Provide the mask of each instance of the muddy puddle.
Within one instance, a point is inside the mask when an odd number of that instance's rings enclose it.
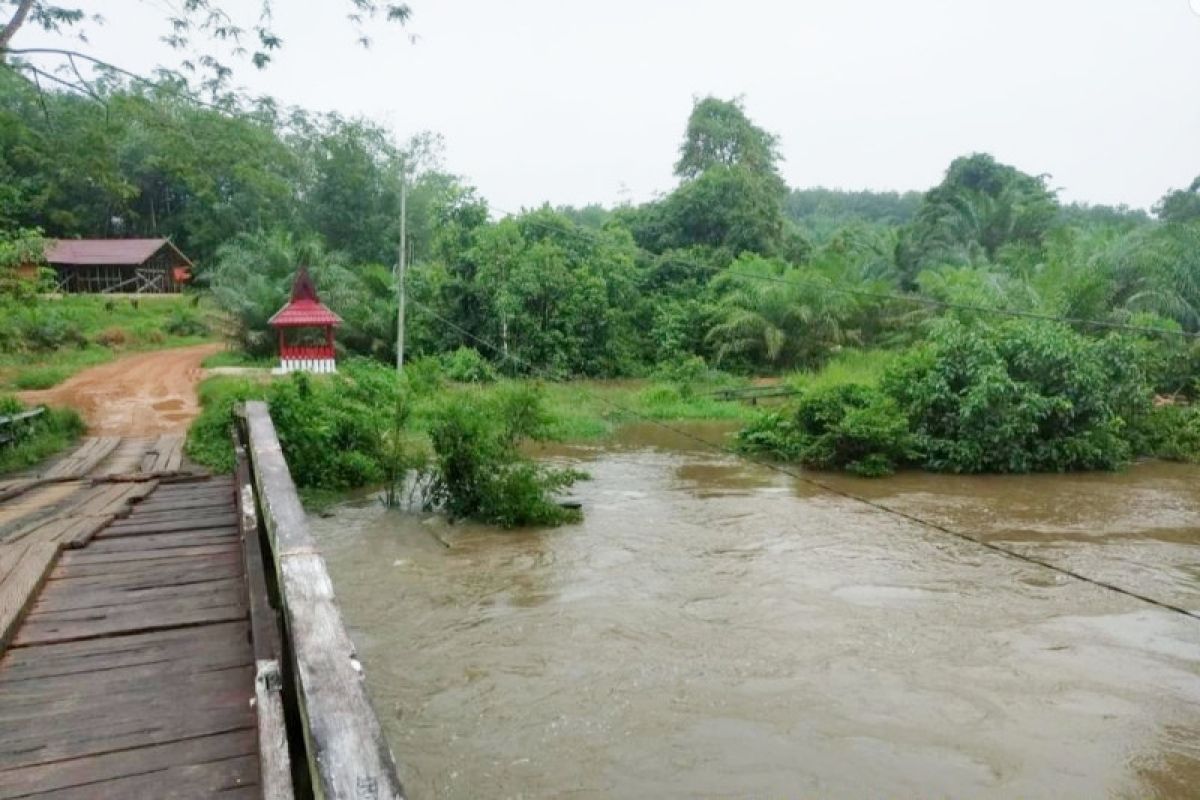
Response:
[[[587,510],[584,523],[549,531],[507,532],[385,510],[371,499],[343,505],[332,518],[312,520],[366,668],[368,683],[412,798],[1195,797],[1200,793],[1200,621],[1007,557],[648,428],[631,428],[610,446],[554,449],[545,455],[577,463],[593,476],[575,491]],[[822,475],[843,489],[1188,609],[1200,610],[1200,468],[1147,463],[1117,475],[963,478],[911,474],[874,482]],[[690,430],[717,440],[721,429],[697,425]]]

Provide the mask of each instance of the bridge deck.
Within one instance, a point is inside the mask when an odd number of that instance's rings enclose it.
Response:
[[[0,798],[64,798],[261,797],[256,713],[250,701],[255,695],[255,665],[234,484],[230,478],[218,477],[180,483],[110,482],[74,488],[35,515],[18,513],[0,532],[0,607],[6,591],[11,598],[24,572],[28,592],[37,592],[0,658]],[[112,448],[112,456],[89,466],[89,475],[110,475],[116,459],[140,472],[149,465],[178,469],[149,453],[138,459],[134,442]],[[43,557],[30,554],[64,548],[47,576],[37,574]]]

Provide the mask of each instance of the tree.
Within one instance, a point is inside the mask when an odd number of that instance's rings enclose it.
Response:
[[[252,13],[212,0],[187,0],[178,4],[170,4],[161,39],[182,55],[177,68],[165,71],[186,84],[189,78],[199,78],[201,87],[215,96],[225,88],[233,72],[230,62],[245,61],[262,70],[271,62],[273,52],[284,45],[271,26],[275,10],[275,0],[259,0]],[[0,66],[21,70],[54,84],[63,85],[90,95],[95,93],[91,80],[84,76],[81,67],[92,66],[138,78],[77,48],[12,48],[12,41],[23,29],[32,26],[57,34],[75,33],[80,41],[87,43],[86,25],[102,25],[106,21],[99,15],[88,16],[83,8],[57,4],[43,0],[8,0],[13,12],[0,29]],[[342,0],[349,5],[347,17],[361,46],[369,46],[371,42],[365,25],[378,18],[403,24],[411,17],[411,9],[407,4],[364,0]],[[53,59],[55,67],[38,66],[31,59]],[[23,60],[14,62],[11,56],[20,56]]]
[[[746,254],[714,281],[718,294],[718,321],[708,332],[707,339],[719,363],[779,369],[814,366],[835,348],[856,338],[852,325],[857,306],[854,299],[842,293],[827,291],[835,285],[828,277],[809,270],[790,268],[783,263]]]
[[[695,102],[689,118],[678,161],[675,166],[675,174],[685,180],[695,179],[713,167],[741,167],[762,178],[773,178],[781,184],[776,163],[780,160],[777,137],[752,123],[746,115],[741,99],[723,100],[709,96]]]
[[[897,261],[906,285],[910,288],[921,269],[941,264],[976,265],[1000,260],[1006,248],[1041,250],[1045,237],[1057,219],[1058,207],[1054,193],[1045,187],[1045,176],[1028,175],[985,154],[976,154],[953,160],[942,182],[925,194],[915,220],[907,229],[897,249]]]
[[[1176,223],[1182,223],[1195,222],[1200,219],[1200,176],[1197,176],[1186,190],[1175,190],[1164,196],[1154,208],[1155,213],[1163,222]]]

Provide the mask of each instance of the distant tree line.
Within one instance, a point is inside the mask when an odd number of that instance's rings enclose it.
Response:
[[[1200,180],[1167,194],[1151,214],[1122,208],[1062,204],[1045,180],[979,153],[955,159],[940,183],[922,194],[788,188],[780,173],[778,140],[748,119],[739,100],[698,99],[684,128],[673,191],[651,202],[616,207],[536,208],[500,220],[470,184],[440,167],[437,136],[425,135],[399,145],[387,129],[369,121],[281,108],[268,101],[219,110],[197,104],[165,83],[156,87],[109,80],[98,99],[79,93],[41,91],[16,73],[0,69],[0,230],[40,229],[47,236],[169,236],[199,263],[198,278],[233,313],[248,351],[267,352],[266,319],[282,301],[297,263],[310,264],[321,288],[347,320],[344,347],[386,361],[394,357],[400,169],[409,172],[410,344],[412,356],[475,348],[503,373],[604,376],[643,374],[661,364],[698,359],[730,371],[761,372],[814,367],[846,348],[898,347],[919,340],[947,306],[977,306],[1186,331],[1200,331]]]

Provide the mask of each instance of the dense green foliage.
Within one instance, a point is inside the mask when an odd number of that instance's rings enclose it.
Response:
[[[239,378],[212,378],[201,385],[202,414],[189,431],[186,453],[197,463],[226,472],[234,467],[230,427],[236,405],[248,399],[266,400],[296,486],[308,493],[383,486],[390,503],[399,503],[407,484],[425,488],[422,504],[451,514],[506,526],[561,524],[579,516],[557,504],[553,496],[582,476],[578,471],[541,466],[522,454],[519,445],[526,440],[541,438],[554,428],[555,420],[545,409],[543,394],[527,386],[507,385],[483,396],[466,389],[448,389],[440,376],[418,368],[399,377],[395,371],[361,359],[344,365],[338,374],[316,378],[297,373],[286,380],[264,382]]]
[[[1057,471],[1118,468],[1137,454],[1185,460],[1200,460],[1200,428],[1192,407],[1152,405],[1154,389],[1169,363],[1154,356],[1155,343],[1125,336],[1085,337],[1059,324],[1036,321],[1011,321],[986,327],[945,320],[933,326],[927,342],[890,357],[876,382],[864,383],[854,377],[806,385],[794,407],[760,417],[738,436],[742,448],[819,468],[843,468],[865,475],[886,474],[903,465],[957,473]]]
[[[169,85],[153,90],[108,83],[101,99],[36,91],[11,73],[0,73],[0,230],[0,286],[35,236],[169,234],[200,261],[199,276],[229,318],[245,355],[264,360],[275,348],[267,320],[284,302],[297,265],[309,265],[325,301],[346,319],[337,340],[344,353],[394,363],[397,309],[395,270],[401,166],[408,165],[410,227],[406,344],[409,363],[443,379],[481,384],[512,377],[579,378],[646,377],[690,365],[744,375],[820,369],[852,350],[876,353],[892,367],[855,390],[809,385],[796,411],[779,416],[784,434],[761,422],[751,432],[767,449],[812,463],[876,473],[905,463],[956,471],[1108,468],[1142,452],[1186,452],[1189,412],[1149,412],[1155,393],[1186,405],[1196,393],[1200,359],[1186,334],[1200,334],[1200,183],[1167,193],[1152,215],[1128,209],[1061,204],[1048,180],[978,152],[953,160],[941,182],[922,194],[789,189],[781,176],[779,140],[750,119],[741,100],[698,98],[682,132],[673,191],[640,206],[531,209],[501,218],[467,183],[439,168],[437,138],[425,135],[398,147],[386,129],[369,121],[280,109],[270,102],[218,110],[190,103]],[[76,331],[39,302],[13,308],[4,321],[22,351],[88,352],[102,339]],[[669,379],[635,398],[645,413],[700,413],[684,382]],[[377,476],[366,465],[337,464],[313,485],[350,484]],[[1107,338],[1098,323],[1163,331],[1134,341]],[[1064,318],[1071,327],[1012,323],[997,311]],[[182,312],[161,324],[160,336],[194,334],[194,321]],[[359,435],[329,418],[330,443]]]
[[[0,444],[0,474],[28,468],[71,445],[73,441],[84,433],[85,426],[78,413],[67,409],[48,409],[42,415],[20,424],[19,437],[13,442]],[[0,417],[21,413],[29,409],[13,397],[0,395]]]
[[[434,415],[428,432],[433,453],[430,504],[443,509],[453,518],[470,518],[507,527],[526,525],[553,525],[577,519],[580,512],[560,506],[553,496],[584,476],[574,469],[559,469],[537,463],[521,454],[517,445],[523,438],[540,439],[549,427],[540,396],[529,387],[513,386],[489,397],[459,393],[447,398]]]

